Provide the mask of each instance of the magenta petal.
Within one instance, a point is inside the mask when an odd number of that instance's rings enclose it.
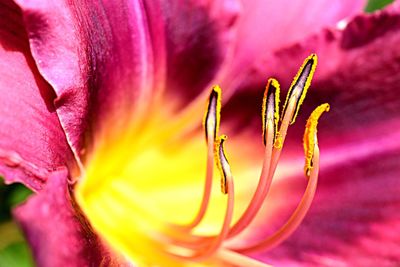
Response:
[[[224,57],[227,44],[220,35],[230,28],[236,11],[229,2],[222,1],[199,4],[195,2],[176,3],[144,1],[99,1],[95,2],[44,1],[38,2],[25,0],[16,0],[23,12],[33,55],[41,73],[54,89],[57,96],[56,102],[57,112],[70,144],[78,158],[82,157],[93,140],[93,129],[97,129],[106,116],[125,114],[131,114],[139,104],[148,104],[155,90],[164,89],[167,83],[167,89],[190,91],[197,86],[201,87],[213,78]],[[220,22],[213,22],[218,18],[222,18]]]
[[[20,224],[32,248],[36,264],[43,267],[74,266],[118,266],[123,263],[117,257],[113,255],[103,246],[98,238],[91,230],[88,224],[84,218],[76,209],[71,198],[67,183],[68,173],[65,169],[61,169],[50,174],[49,181],[44,189],[37,195],[30,198],[27,203],[14,209],[14,215]]]
[[[167,84],[166,90],[184,97],[188,99],[196,97],[214,79],[226,68],[225,64],[229,63],[230,57],[234,46],[243,41],[236,38],[236,22],[241,10],[241,6],[238,0],[226,0],[208,1],[160,1],[162,7],[165,24],[167,55]]]
[[[91,143],[91,130],[96,127],[91,123],[102,117],[112,107],[118,109],[122,104],[122,99],[128,101],[132,107],[137,105],[136,99],[144,93],[152,94],[144,91],[152,87],[154,65],[152,60],[153,54],[148,31],[147,19],[142,3],[137,1],[129,2],[122,1],[90,2],[44,1],[39,2],[19,0],[18,3],[23,11],[24,19],[28,33],[32,52],[40,72],[54,89],[57,96],[56,103],[57,111],[62,125],[66,132],[68,140],[78,158],[84,151],[85,146]]]
[[[40,75],[30,54],[27,36],[23,26],[21,11],[15,4],[9,1],[1,1],[0,6],[0,59],[0,92],[2,101],[0,107],[0,173],[8,183],[17,181],[23,183],[35,191],[40,190],[46,181],[48,172],[60,166],[66,166],[68,161],[72,164],[73,156],[68,146],[53,105],[54,94],[52,90]]]

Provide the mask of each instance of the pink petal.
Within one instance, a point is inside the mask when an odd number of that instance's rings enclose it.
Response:
[[[66,132],[68,140],[78,159],[83,156],[93,139],[93,132],[97,131],[105,117],[113,115],[130,114],[141,104],[148,105],[154,93],[164,88],[185,91],[189,91],[196,86],[202,87],[213,78],[224,57],[227,44],[223,34],[231,25],[236,12],[235,6],[226,1],[207,3],[188,2],[183,3],[127,1],[106,1],[93,4],[82,2],[72,4],[66,1],[40,1],[17,0],[23,12],[33,55],[41,73],[54,89],[57,95],[56,106],[61,123]],[[222,21],[215,21],[218,15]]]
[[[365,81],[366,84],[373,81],[376,84],[380,78],[385,82],[389,79],[388,77],[395,74],[398,50],[396,45],[399,29],[400,4],[393,4],[384,10],[371,14],[367,14],[359,15],[348,21],[346,25],[341,28],[336,27],[323,29],[317,34],[311,35],[304,39],[291,45],[266,54],[256,61],[252,72],[252,77],[248,83],[265,83],[265,76],[276,76],[283,84],[283,88],[287,88],[290,84],[293,75],[297,72],[298,66],[306,56],[313,52],[317,53],[319,57],[317,70],[315,75],[314,82],[328,79],[337,81],[341,79],[338,75],[345,76],[346,80],[350,76],[354,78],[355,75],[348,70],[356,70],[360,82]]]
[[[232,84],[232,79],[237,82],[247,77],[242,73],[250,66],[261,57],[281,48],[300,41],[305,37],[317,32],[326,27],[334,27],[339,21],[352,16],[362,11],[367,1],[363,0],[351,1],[341,0],[331,1],[327,0],[323,1],[313,1],[307,0],[294,2],[289,0],[283,1],[266,2],[262,0],[251,0],[249,1],[243,1],[243,15],[239,21],[238,39],[239,40],[235,53],[235,59],[233,68],[228,76],[227,84]],[[265,67],[269,67],[269,62],[267,62]],[[245,70],[242,66],[246,66]]]
[[[103,246],[98,238],[92,231],[88,223],[76,208],[73,200],[70,195],[69,187],[67,183],[68,175],[66,169],[61,169],[50,174],[49,181],[44,189],[37,195],[30,198],[27,203],[19,207],[14,210],[14,215],[20,223],[25,234],[32,248],[35,261],[38,266],[48,267],[61,266],[129,266],[109,251]]]
[[[62,1],[27,1],[21,0],[17,2],[22,9],[33,55],[40,72],[53,88],[57,96],[56,103],[57,111],[62,125],[66,132],[68,141],[76,155],[83,153],[84,145],[91,140],[84,140],[84,132],[90,132],[92,126],[89,122],[89,116],[101,116],[107,106],[118,105],[117,100],[123,98],[132,99],[131,105],[136,105],[133,99],[137,98],[146,84],[151,82],[153,63],[150,59],[153,55],[151,49],[143,12],[143,6],[137,2],[131,5],[124,3],[110,2],[88,6],[82,3],[73,4]]]
[[[160,1],[165,19],[165,24],[167,37],[166,41],[167,51],[167,79],[166,90],[179,94],[189,100],[196,97],[203,89],[209,90],[211,81],[216,78],[229,66],[232,55],[232,50],[237,43],[242,41],[236,37],[236,22],[242,8],[238,0],[220,0],[216,1],[206,0],[202,1],[164,1]]]
[[[58,120],[53,104],[54,95],[52,90],[39,74],[29,51],[28,40],[23,25],[21,12],[17,6],[9,1],[1,1],[0,18],[0,43],[0,91],[2,102],[0,106],[0,173],[8,183],[19,181],[34,190],[40,190],[46,181],[48,172],[60,166],[65,166],[68,162],[73,165],[71,152],[66,141],[65,136]]]

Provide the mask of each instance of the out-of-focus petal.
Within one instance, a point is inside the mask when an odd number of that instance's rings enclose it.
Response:
[[[81,1],[72,3],[65,1],[43,1],[39,3],[25,0],[16,0],[23,12],[33,55],[41,73],[54,89],[57,96],[56,102],[57,112],[68,139],[78,159],[83,157],[93,139],[92,132],[100,128],[99,123],[104,120],[105,114],[109,117],[133,113],[141,105],[145,106],[150,104],[155,92],[166,87],[177,87],[171,89],[190,91],[197,85],[202,86],[213,78],[224,57],[226,46],[221,37],[232,21],[229,14],[235,14],[237,8],[228,1],[198,3],[197,1],[171,4],[167,2],[160,3],[147,1],[101,1],[92,4]],[[222,22],[214,22],[219,14],[223,18]]]
[[[91,230],[89,225],[82,215],[77,210],[73,200],[70,195],[69,188],[67,183],[68,173],[65,169],[60,169],[50,174],[46,187],[39,194],[28,199],[27,203],[14,209],[14,215],[22,227],[31,246],[36,264],[39,266],[49,267],[58,266],[129,266],[128,264],[122,265],[123,261],[105,248],[95,234]]]
[[[300,41],[311,34],[316,33],[326,27],[334,27],[338,22],[361,12],[366,3],[365,0],[350,1],[342,0],[328,1],[330,0],[319,1],[307,0],[294,2],[289,0],[281,1],[267,2],[263,0],[251,0],[249,1],[243,1],[243,15],[238,22],[239,26],[238,37],[238,42],[235,53],[235,60],[233,68],[228,76],[227,84],[245,79],[247,74],[243,75],[244,70],[242,66],[250,66],[261,57],[278,49]],[[268,68],[269,62],[266,63]]]
[[[167,70],[168,75],[166,89],[179,94],[187,99],[196,97],[214,79],[225,70],[224,65],[230,63],[234,41],[243,41],[236,38],[236,22],[241,10],[241,6],[238,0],[224,0],[212,1],[208,0],[200,1],[180,1],[160,1],[163,11],[163,17],[165,18],[167,54],[168,61]]]
[[[21,12],[17,6],[10,1],[0,1],[0,91],[2,102],[0,106],[0,174],[5,177],[6,182],[21,182],[35,191],[40,190],[46,181],[48,172],[72,162],[73,157],[65,138],[53,105],[54,94],[52,90],[40,75],[30,54],[28,40],[23,24]]]
[[[318,54],[318,65],[314,80],[335,79],[339,80],[338,75],[345,75],[353,77],[355,75],[347,70],[357,70],[357,77],[366,73],[371,74],[362,76],[364,81],[381,79],[393,74],[392,70],[397,62],[397,57],[398,50],[395,44],[399,35],[400,28],[399,23],[400,9],[400,5],[396,3],[381,11],[370,14],[359,15],[350,20],[343,26],[323,29],[317,34],[311,35],[304,39],[291,45],[282,48],[263,55],[255,62],[254,67],[251,71],[252,76],[251,83],[264,83],[265,76],[276,76],[283,84],[283,89],[289,86],[291,81],[290,76],[297,71],[298,62],[302,62],[303,58],[313,52]],[[382,71],[387,68],[387,74]]]

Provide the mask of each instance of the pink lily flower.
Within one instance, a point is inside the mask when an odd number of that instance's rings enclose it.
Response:
[[[400,7],[397,2],[382,11],[367,15],[361,13],[366,1],[326,1],[265,3],[261,1],[107,1],[94,3],[58,1],[1,0],[0,86],[3,102],[0,108],[0,173],[8,183],[21,182],[38,193],[13,212],[29,240],[37,266],[127,266],[131,265],[186,266],[264,266],[268,264],[294,266],[393,266],[400,261],[398,199],[400,101],[394,95],[400,81],[399,71]],[[276,80],[269,80],[264,104],[262,126],[260,117],[264,88],[270,76],[279,79],[282,90],[293,89],[290,84],[303,60],[305,87],[309,86],[316,59],[311,53],[318,53],[318,66],[309,92],[294,125],[290,127],[276,174],[263,206],[254,219],[240,225],[237,238],[225,241],[230,233],[229,222],[239,219],[256,190],[266,148],[280,148],[280,139],[270,126],[276,113],[268,113],[278,101],[271,88],[278,88]],[[327,101],[333,109],[320,124],[318,133],[321,150],[320,165],[313,138],[306,138],[306,152],[315,147],[308,160],[305,179],[303,170],[304,158],[300,142],[306,119],[314,108]],[[204,171],[212,177],[213,155],[219,164],[223,194],[212,191],[206,214],[196,213],[203,196]],[[304,190],[318,171],[313,166],[321,166],[318,189],[309,213],[290,217],[296,207],[308,209],[311,203],[298,205]],[[277,233],[278,241],[262,242],[283,225],[290,218],[298,219],[284,235]],[[307,121],[309,136],[314,137],[316,119],[327,107],[323,106]],[[218,86],[209,92],[213,84],[220,84],[224,96],[220,123],[219,114],[221,94]],[[230,137],[224,148],[217,132],[227,133]],[[205,129],[201,129],[201,120],[206,108]],[[311,193],[303,197],[311,201],[315,191],[315,184]],[[191,220],[195,214],[201,214],[188,225],[176,227]],[[236,195],[232,191],[231,166]],[[284,109],[293,111],[288,102]],[[208,145],[203,144],[205,131]],[[286,121],[292,120],[290,111]]]

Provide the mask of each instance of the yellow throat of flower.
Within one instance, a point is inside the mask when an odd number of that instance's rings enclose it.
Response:
[[[322,105],[313,112],[308,121],[304,137],[304,144],[306,159],[305,171],[308,178],[308,184],[300,203],[288,221],[279,230],[257,242],[249,244],[232,245],[226,241],[235,240],[256,218],[269,190],[286,136],[287,128],[294,122],[312,79],[318,58],[313,54],[305,60],[289,89],[281,117],[279,115],[279,83],[274,79],[270,79],[266,87],[262,108],[262,115],[264,150],[264,159],[260,175],[242,159],[243,155],[232,155],[233,171],[223,146],[227,137],[219,135],[221,103],[221,90],[217,85],[212,89],[207,102],[203,123],[206,145],[198,132],[179,134],[180,123],[168,125],[172,113],[161,108],[156,112],[150,113],[145,123],[139,127],[128,125],[123,131],[101,136],[86,167],[86,172],[76,186],[74,192],[77,202],[97,233],[117,251],[139,266],[268,266],[243,255],[250,252],[270,249],[285,240],[299,225],[309,208],[315,192],[317,182],[319,165],[319,152],[316,131],[317,122],[321,114],[329,109],[329,104]],[[247,187],[245,178],[250,175],[260,177],[254,187]],[[220,188],[213,190],[214,177],[219,177]],[[233,175],[244,180],[234,180]],[[235,193],[234,184],[239,185]],[[244,145],[239,142],[237,146]]]

